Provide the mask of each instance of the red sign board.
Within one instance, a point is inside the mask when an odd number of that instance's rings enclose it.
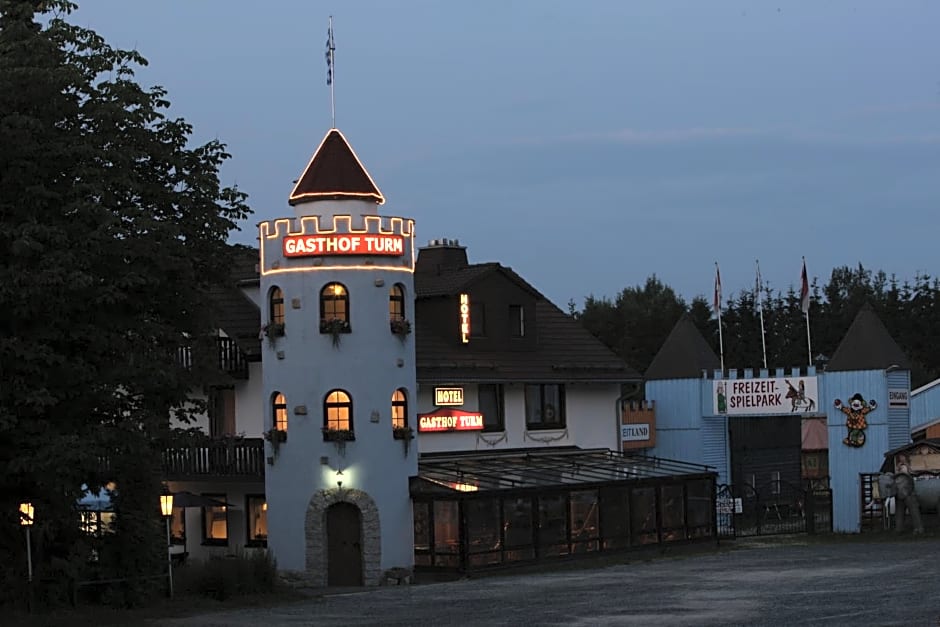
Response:
[[[287,257],[349,255],[366,255],[399,256],[404,255],[404,237],[397,235],[365,234],[325,234],[321,235],[289,235],[283,238],[283,255]]]
[[[433,412],[418,415],[418,432],[469,431],[483,430],[483,414],[447,408],[441,408]]]

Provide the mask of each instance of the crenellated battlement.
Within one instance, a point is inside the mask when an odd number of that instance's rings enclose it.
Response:
[[[299,218],[283,218],[259,223],[260,238],[265,239],[274,239],[292,235],[361,234],[399,235],[405,237],[414,237],[414,220],[409,218],[361,214],[362,215],[306,216]]]
[[[415,259],[414,240],[414,219],[370,214],[345,215],[316,215],[267,221],[259,223],[259,237],[262,275],[342,269],[381,269],[399,272],[413,272]]]

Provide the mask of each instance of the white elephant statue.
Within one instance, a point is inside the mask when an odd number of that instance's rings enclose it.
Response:
[[[915,480],[911,475],[905,472],[896,473],[882,473],[878,478],[880,494],[883,499],[895,496],[896,502],[896,528],[897,532],[903,532],[905,527],[905,512],[909,510],[915,534],[924,533],[919,500],[915,487],[920,487]]]

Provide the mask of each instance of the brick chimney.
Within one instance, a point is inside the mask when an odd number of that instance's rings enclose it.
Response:
[[[429,274],[438,275],[444,272],[465,268],[469,265],[466,251],[466,247],[460,245],[458,240],[442,239],[430,240],[428,246],[419,248],[415,271],[419,274]]]

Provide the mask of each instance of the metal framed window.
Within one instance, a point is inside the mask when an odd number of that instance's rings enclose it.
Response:
[[[397,321],[404,320],[406,315],[405,308],[405,300],[404,289],[401,284],[395,284],[390,288],[389,297],[389,317],[390,321]]]
[[[392,424],[393,428],[399,428],[408,426],[407,413],[407,401],[406,390],[399,388],[393,392],[391,403],[391,410]]]
[[[275,392],[272,398],[272,414],[273,426],[275,430],[283,431],[287,431],[288,421],[288,415],[286,399],[284,395],[279,392]]]
[[[564,386],[560,384],[526,384],[525,391],[526,428],[530,430],[553,429],[562,429],[566,427]]]
[[[353,408],[351,399],[348,393],[343,390],[336,389],[329,392],[326,396],[324,402],[324,427],[329,430],[353,431]]]
[[[320,329],[321,333],[342,332],[348,332],[350,325],[350,308],[348,291],[342,284],[333,282],[326,285],[320,290]]]

